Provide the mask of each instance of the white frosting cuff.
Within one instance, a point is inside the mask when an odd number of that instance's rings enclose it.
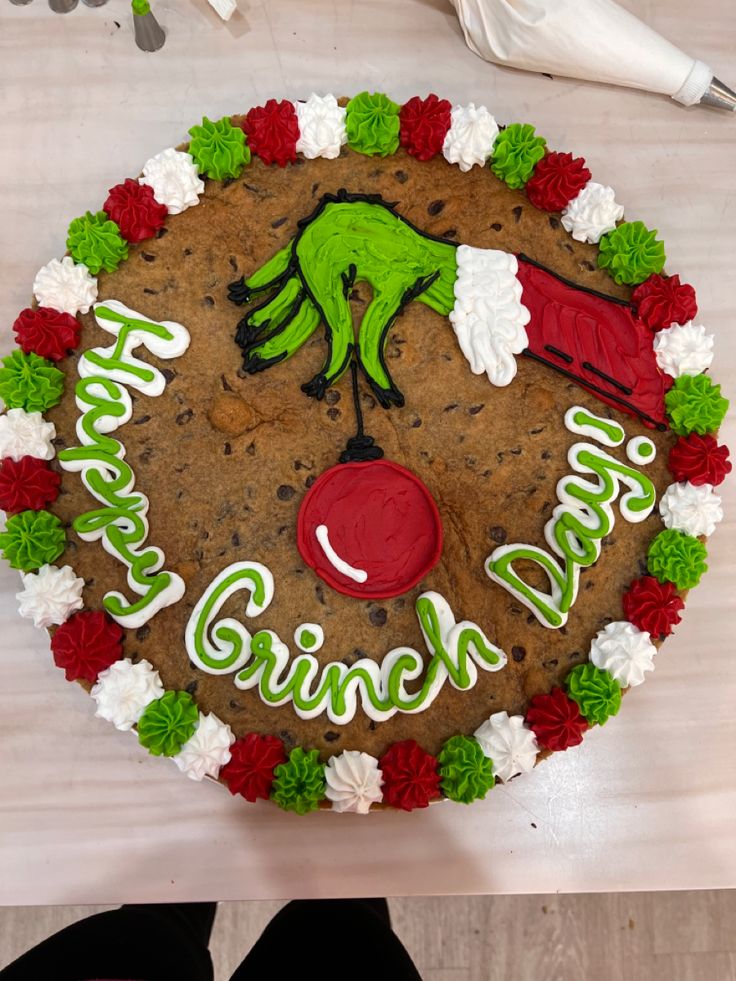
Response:
[[[717,525],[723,518],[720,495],[716,494],[712,484],[695,485],[689,482],[671,483],[660,500],[659,509],[666,528],[680,531],[693,536],[710,536],[714,532]]]
[[[492,154],[495,141],[499,131],[498,125],[489,111],[483,106],[476,107],[472,102],[465,106],[454,106],[451,111],[451,125],[445,137],[442,151],[445,158],[450,164],[457,164],[462,172],[468,172],[474,165],[483,166]]]
[[[33,621],[35,627],[44,628],[64,623],[73,612],[82,608],[83,604],[82,595],[84,580],[76,576],[72,568],[66,565],[61,568],[46,564],[39,569],[37,573],[28,573],[21,576],[24,589],[16,595],[19,605],[20,615]]]
[[[534,766],[539,748],[535,734],[525,724],[522,715],[510,716],[504,711],[494,714],[475,731],[474,736],[485,756],[492,760],[494,776],[504,782],[521,773],[529,772]]]
[[[613,188],[590,181],[568,205],[561,213],[562,226],[578,241],[597,244],[602,236],[616,227],[616,223],[623,217],[624,207],[615,201],[615,194]]]
[[[714,338],[712,334],[707,334],[704,326],[689,322],[683,325],[676,324],[658,332],[654,338],[653,345],[658,366],[669,375],[675,378],[685,375],[697,375],[707,370],[712,363]]]
[[[654,670],[654,659],[656,649],[647,632],[642,631],[627,621],[611,622],[597,634],[591,644],[590,661],[597,667],[608,671],[622,687],[634,687],[644,682],[646,672]]]
[[[222,766],[229,762],[231,758],[230,747],[236,739],[231,728],[212,713],[205,715],[200,712],[197,727],[192,736],[172,758],[177,767],[192,780],[200,781],[206,776],[217,777]]]
[[[10,458],[17,462],[25,455],[48,461],[54,457],[55,449],[52,442],[56,436],[55,425],[44,420],[41,412],[27,412],[21,408],[13,408],[0,416],[0,458]]]
[[[341,754],[330,758],[325,768],[326,788],[326,796],[332,803],[332,809],[338,812],[353,812],[361,814],[367,814],[372,803],[380,802],[383,797],[381,788],[383,780],[377,759],[367,753],[356,751],[346,751]]]
[[[294,106],[299,126],[299,137],[296,144],[296,150],[309,160],[322,157],[333,160],[339,156],[341,147],[347,143],[346,118],[346,109],[338,105],[335,95],[320,96],[313,93],[306,102],[295,102]]]
[[[197,167],[191,155],[173,148],[167,148],[146,162],[138,182],[151,186],[157,203],[165,205],[171,215],[178,214],[199,203],[199,197],[204,191],[204,184],[199,176]]]
[[[82,263],[75,264],[70,256],[66,256],[61,259],[53,259],[37,272],[33,285],[33,293],[40,306],[46,307],[73,315],[80,313],[87,313],[97,298],[97,280],[91,276],[87,267]]]

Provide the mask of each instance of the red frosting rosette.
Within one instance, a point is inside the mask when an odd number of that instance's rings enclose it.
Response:
[[[121,658],[123,629],[103,611],[89,611],[76,613],[56,630],[51,641],[51,647],[56,665],[64,670],[67,681],[82,679],[91,682],[95,682],[99,673]]]
[[[679,275],[667,276],[655,273],[637,287],[632,293],[632,302],[639,318],[654,332],[674,324],[684,324],[693,319],[697,313],[697,305],[695,292],[692,286],[680,283]]]
[[[590,180],[592,174],[585,165],[585,160],[581,157],[573,158],[571,153],[550,152],[543,157],[536,166],[533,175],[526,185],[527,198],[538,209],[551,212],[560,211],[570,203]]]
[[[61,476],[50,468],[48,462],[29,456],[23,456],[17,462],[10,458],[5,458],[0,466],[0,508],[10,515],[26,510],[41,510],[58,497]]]
[[[286,100],[278,102],[274,99],[269,99],[265,106],[251,108],[242,121],[241,125],[248,138],[248,144],[252,152],[256,154],[267,164],[275,163],[282,167],[296,160],[296,144],[299,138],[298,118],[292,103]]]
[[[695,485],[711,484],[715,486],[720,485],[733,468],[729,458],[729,448],[725,445],[719,445],[713,435],[707,434],[702,436],[697,433],[692,433],[686,436],[681,436],[670,452],[668,460],[669,467],[677,481],[688,481]]]
[[[684,603],[673,583],[669,582],[660,583],[655,577],[647,575],[633,581],[623,597],[623,607],[626,618],[639,629],[647,632],[654,637],[667,636],[672,632],[673,627],[681,621],[680,613],[684,608]]]
[[[150,186],[128,178],[122,183],[110,188],[103,209],[111,220],[119,226],[121,234],[128,242],[137,243],[152,237],[163,225],[168,213],[166,206],[156,201],[153,190]]]
[[[409,811],[414,809],[427,807],[431,800],[441,797],[440,786],[441,778],[438,772],[438,762],[436,758],[424,750],[412,738],[392,745],[379,761],[379,767],[382,773],[384,801],[393,807]]]
[[[258,798],[269,799],[274,777],[274,769],[288,760],[282,741],[275,736],[250,733],[235,742],[230,748],[231,759],[220,771],[220,775],[233,795],[240,795],[250,802],[255,802]]]
[[[561,751],[580,744],[589,725],[581,715],[578,705],[559,687],[555,687],[549,693],[537,695],[532,698],[526,717],[526,723],[532,729],[540,746],[555,751]]]
[[[425,100],[418,97],[411,98],[400,110],[400,143],[410,155],[421,161],[427,161],[441,152],[445,138],[451,124],[451,105],[449,101],[439,98],[434,94],[429,94]]]
[[[57,311],[47,307],[23,309],[13,324],[13,330],[16,336],[16,342],[24,353],[33,353],[53,361],[60,361],[79,344],[80,325],[76,318],[67,313]]]

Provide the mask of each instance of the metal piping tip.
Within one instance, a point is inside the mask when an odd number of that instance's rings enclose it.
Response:
[[[700,100],[700,104],[716,108],[728,110],[736,113],[736,93],[717,78],[713,77],[708,88]]]
[[[165,34],[150,9],[150,5],[147,0],[133,0],[132,4],[135,40],[137,45],[142,51],[151,52],[157,51],[163,46],[165,39]]]

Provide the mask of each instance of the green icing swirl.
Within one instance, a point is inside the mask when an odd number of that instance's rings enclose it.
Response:
[[[589,723],[603,725],[608,718],[617,714],[621,704],[621,687],[608,671],[599,668],[589,662],[577,666],[567,675],[566,684],[568,696],[578,704],[581,714]]]
[[[486,757],[477,741],[461,734],[449,739],[443,746],[438,756],[438,771],[442,778],[441,789],[449,799],[467,804],[476,799],[484,798],[495,782],[492,761]]]
[[[384,94],[363,92],[351,99],[346,106],[346,128],[349,146],[355,151],[368,155],[378,155],[384,157],[395,153],[399,145],[400,120],[399,116],[400,106]]]
[[[598,265],[607,270],[617,284],[639,284],[651,275],[662,271],[666,258],[663,242],[656,239],[657,230],[650,231],[641,221],[623,223],[602,237],[599,244]]]
[[[675,529],[666,529],[659,533],[650,544],[647,557],[647,567],[650,574],[654,576],[661,582],[671,582],[679,589],[688,589],[697,585],[701,577],[707,570],[707,551],[705,545],[698,539]]]
[[[523,187],[531,177],[535,167],[545,154],[547,140],[536,135],[534,127],[530,124],[514,123],[502,130],[495,139],[491,165],[491,171],[511,188],[515,189]]]
[[[706,374],[699,375],[683,375],[674,380],[674,384],[665,396],[665,404],[671,428],[676,434],[683,436],[694,432],[702,435],[719,429],[729,405],[728,400],[721,395],[720,385],[715,385]]]
[[[321,800],[325,798],[325,767],[319,760],[319,755],[317,749],[306,752],[298,746],[291,751],[287,762],[279,765],[274,769],[275,777],[272,787],[271,798],[283,809],[302,815],[317,809]]]
[[[27,572],[33,571],[46,564],[52,563],[63,553],[66,543],[66,538],[59,518],[47,511],[37,511],[27,510],[7,518],[5,531],[0,534],[0,550],[12,568]]]
[[[214,122],[204,116],[201,125],[195,125],[188,131],[192,138],[189,147],[189,152],[197,164],[200,172],[215,180],[238,177],[244,166],[250,163],[251,151],[247,144],[245,133],[240,127],[233,126],[229,118],[224,117]]]
[[[17,349],[1,360],[3,366],[0,370],[0,396],[8,408],[21,408],[28,412],[38,411],[43,412],[55,405],[60,401],[64,388],[64,374],[49,361],[32,352],[27,354]]]
[[[138,738],[141,745],[148,749],[152,755],[170,757],[177,754],[194,733],[199,715],[198,709],[189,693],[184,691],[168,691],[160,698],[155,700],[148,705],[138,721]]]
[[[70,223],[66,245],[75,263],[84,263],[91,274],[96,276],[101,270],[113,272],[121,262],[128,258],[128,245],[121,235],[118,225],[109,219],[104,210],[93,214],[89,211],[83,216],[75,219]]]

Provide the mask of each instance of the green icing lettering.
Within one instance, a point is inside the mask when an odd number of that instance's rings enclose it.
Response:
[[[308,650],[315,646],[317,639],[313,632],[304,629],[300,634],[299,640],[302,647]]]
[[[115,271],[120,262],[128,258],[128,246],[121,234],[118,225],[109,219],[104,210],[93,214],[88,211],[84,216],[74,219],[69,227],[66,245],[74,261],[86,265],[92,275],[96,275],[102,270],[109,272]]]
[[[43,412],[59,403],[63,393],[64,385],[64,374],[49,361],[32,352],[27,354],[18,349],[2,359],[0,371],[0,395],[7,408],[21,408],[28,412]]]
[[[188,150],[195,161],[200,172],[215,180],[238,177],[242,171],[244,166],[250,163],[251,153],[247,143],[244,131],[239,127],[233,126],[229,118],[225,117],[214,122],[204,117],[201,125],[195,125],[188,131],[192,138]]]
[[[363,92],[351,99],[346,106],[346,128],[349,146],[355,151],[368,155],[376,155],[384,157],[395,153],[399,145],[400,121],[399,115],[400,107],[384,94]]]
[[[30,572],[38,569],[43,565],[53,563],[64,551],[66,540],[60,520],[53,514],[45,510],[38,511],[26,510],[8,517],[5,530],[0,533],[0,550],[12,568],[25,572]]]
[[[625,431],[618,423],[595,415],[582,408],[578,408],[573,412],[572,419],[576,426],[581,428],[586,427],[591,427],[599,430],[603,435],[610,445],[619,445],[625,438]]]
[[[516,189],[523,187],[532,176],[535,166],[544,155],[546,150],[546,140],[536,135],[534,127],[529,124],[514,123],[508,126],[499,133],[494,144],[491,165],[491,171],[511,188]]]
[[[283,809],[296,812],[301,815],[317,809],[321,800],[325,797],[326,782],[324,765],[319,760],[318,750],[305,751],[300,746],[290,752],[287,762],[278,765],[274,771],[274,779],[271,791],[271,799]]]
[[[652,274],[662,272],[666,258],[663,242],[656,238],[657,230],[650,231],[641,221],[623,223],[602,237],[599,244],[598,265],[607,270],[617,284],[627,284],[634,285],[642,282]]]
[[[694,375],[683,375],[677,378],[665,396],[665,404],[671,428],[677,435],[685,436],[693,432],[701,435],[717,431],[723,420],[729,405],[728,400],[721,395],[720,385],[714,384],[706,374]]]
[[[442,779],[441,788],[446,797],[457,802],[468,804],[475,800],[484,798],[495,782],[492,760],[486,757],[477,741],[462,735],[457,735],[446,741],[438,755],[438,771]]]

